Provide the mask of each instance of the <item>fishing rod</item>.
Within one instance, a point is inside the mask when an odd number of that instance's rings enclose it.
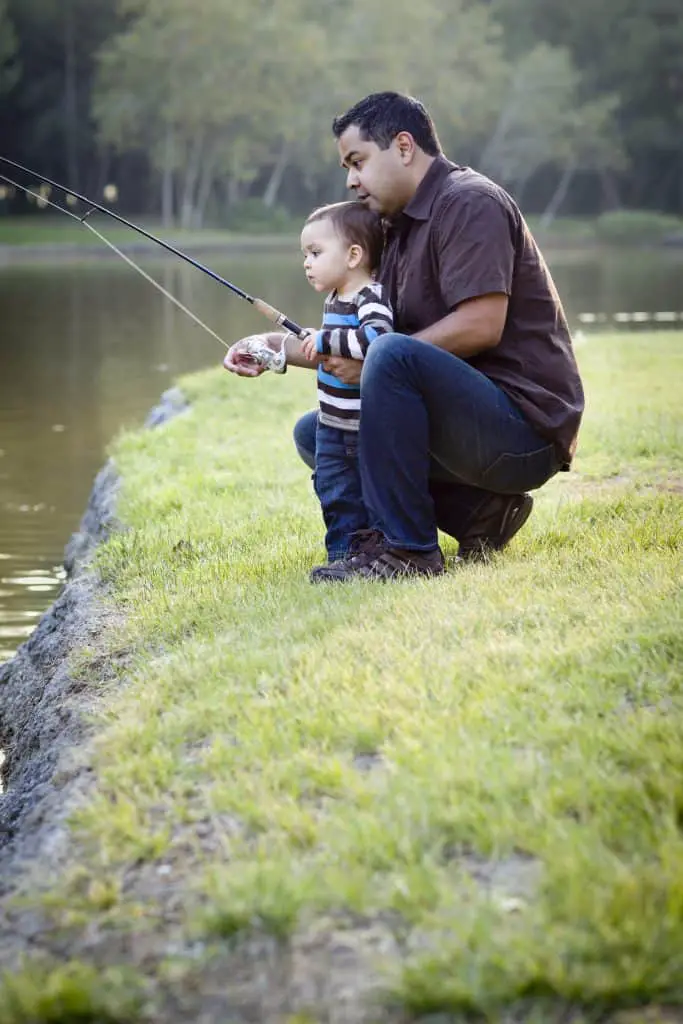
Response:
[[[0,179],[19,189],[76,220],[88,228],[144,277],[205,329],[227,347],[226,343],[135,263],[89,223],[88,219],[93,212],[99,211],[137,232],[187,262],[194,267],[212,278],[252,305],[270,321],[301,338],[305,336],[305,331],[301,326],[271,305],[259,298],[252,296],[211,269],[174,246],[108,208],[77,192],[0,154],[0,161],[26,173],[86,204],[90,208],[82,217],[24,186],[13,181],[4,174],[0,174]]]
[[[37,193],[26,187],[15,182],[7,176],[0,174],[0,180],[4,181],[16,188],[20,189],[37,200],[57,210],[66,214],[81,223],[87,228],[166,297],[226,348],[231,347],[226,342],[189,309],[180,302],[173,294],[169,292],[157,281],[149,275],[136,263],[89,223],[80,219],[77,215],[53,202],[42,194]]]

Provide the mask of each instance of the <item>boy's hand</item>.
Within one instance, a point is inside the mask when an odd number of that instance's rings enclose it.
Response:
[[[320,359],[320,355],[317,350],[317,331],[310,328],[301,343],[301,348],[302,352],[307,359],[312,362],[318,362]]]

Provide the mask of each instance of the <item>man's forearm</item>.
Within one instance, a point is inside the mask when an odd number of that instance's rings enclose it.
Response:
[[[470,358],[497,345],[501,337],[507,311],[507,296],[485,296],[465,303],[442,319],[415,333],[414,337],[446,350],[464,359]]]

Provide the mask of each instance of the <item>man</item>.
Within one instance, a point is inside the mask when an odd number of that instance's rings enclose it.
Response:
[[[326,365],[338,378],[362,385],[359,454],[364,500],[376,529],[359,536],[348,558],[313,570],[312,580],[385,579],[409,575],[439,575],[444,568],[436,527],[458,539],[461,560],[478,560],[505,546],[527,520],[533,503],[526,491],[536,489],[571,463],[584,402],[566,318],[551,276],[515,202],[501,187],[469,168],[453,164],[444,157],[432,121],[422,104],[409,96],[386,92],[370,95],[333,122],[341,164],[347,171],[347,185],[358,199],[387,218],[387,238],[379,276],[393,305],[395,332],[373,341],[362,368],[355,362],[331,357]],[[295,425],[295,444],[305,463],[314,465],[316,413],[309,413]],[[225,368],[252,377],[261,371],[243,351],[244,338],[227,353]],[[288,363],[305,366],[296,338],[286,338]],[[282,344],[282,335],[266,335],[271,348]]]

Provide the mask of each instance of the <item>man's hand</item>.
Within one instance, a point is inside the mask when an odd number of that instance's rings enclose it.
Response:
[[[301,341],[301,351],[307,360],[314,362],[319,361],[319,354],[317,351],[317,331],[308,328],[305,338]]]
[[[280,333],[269,332],[264,334],[247,336],[234,343],[229,349],[223,361],[224,369],[241,376],[256,377],[267,371],[267,367],[263,365],[248,351],[251,342],[260,342],[267,345],[274,352],[280,352],[284,335]]]
[[[363,362],[359,360],[345,358],[338,356],[329,356],[323,362],[323,368],[328,372],[332,374],[345,384],[355,385],[359,385],[360,381]]]

